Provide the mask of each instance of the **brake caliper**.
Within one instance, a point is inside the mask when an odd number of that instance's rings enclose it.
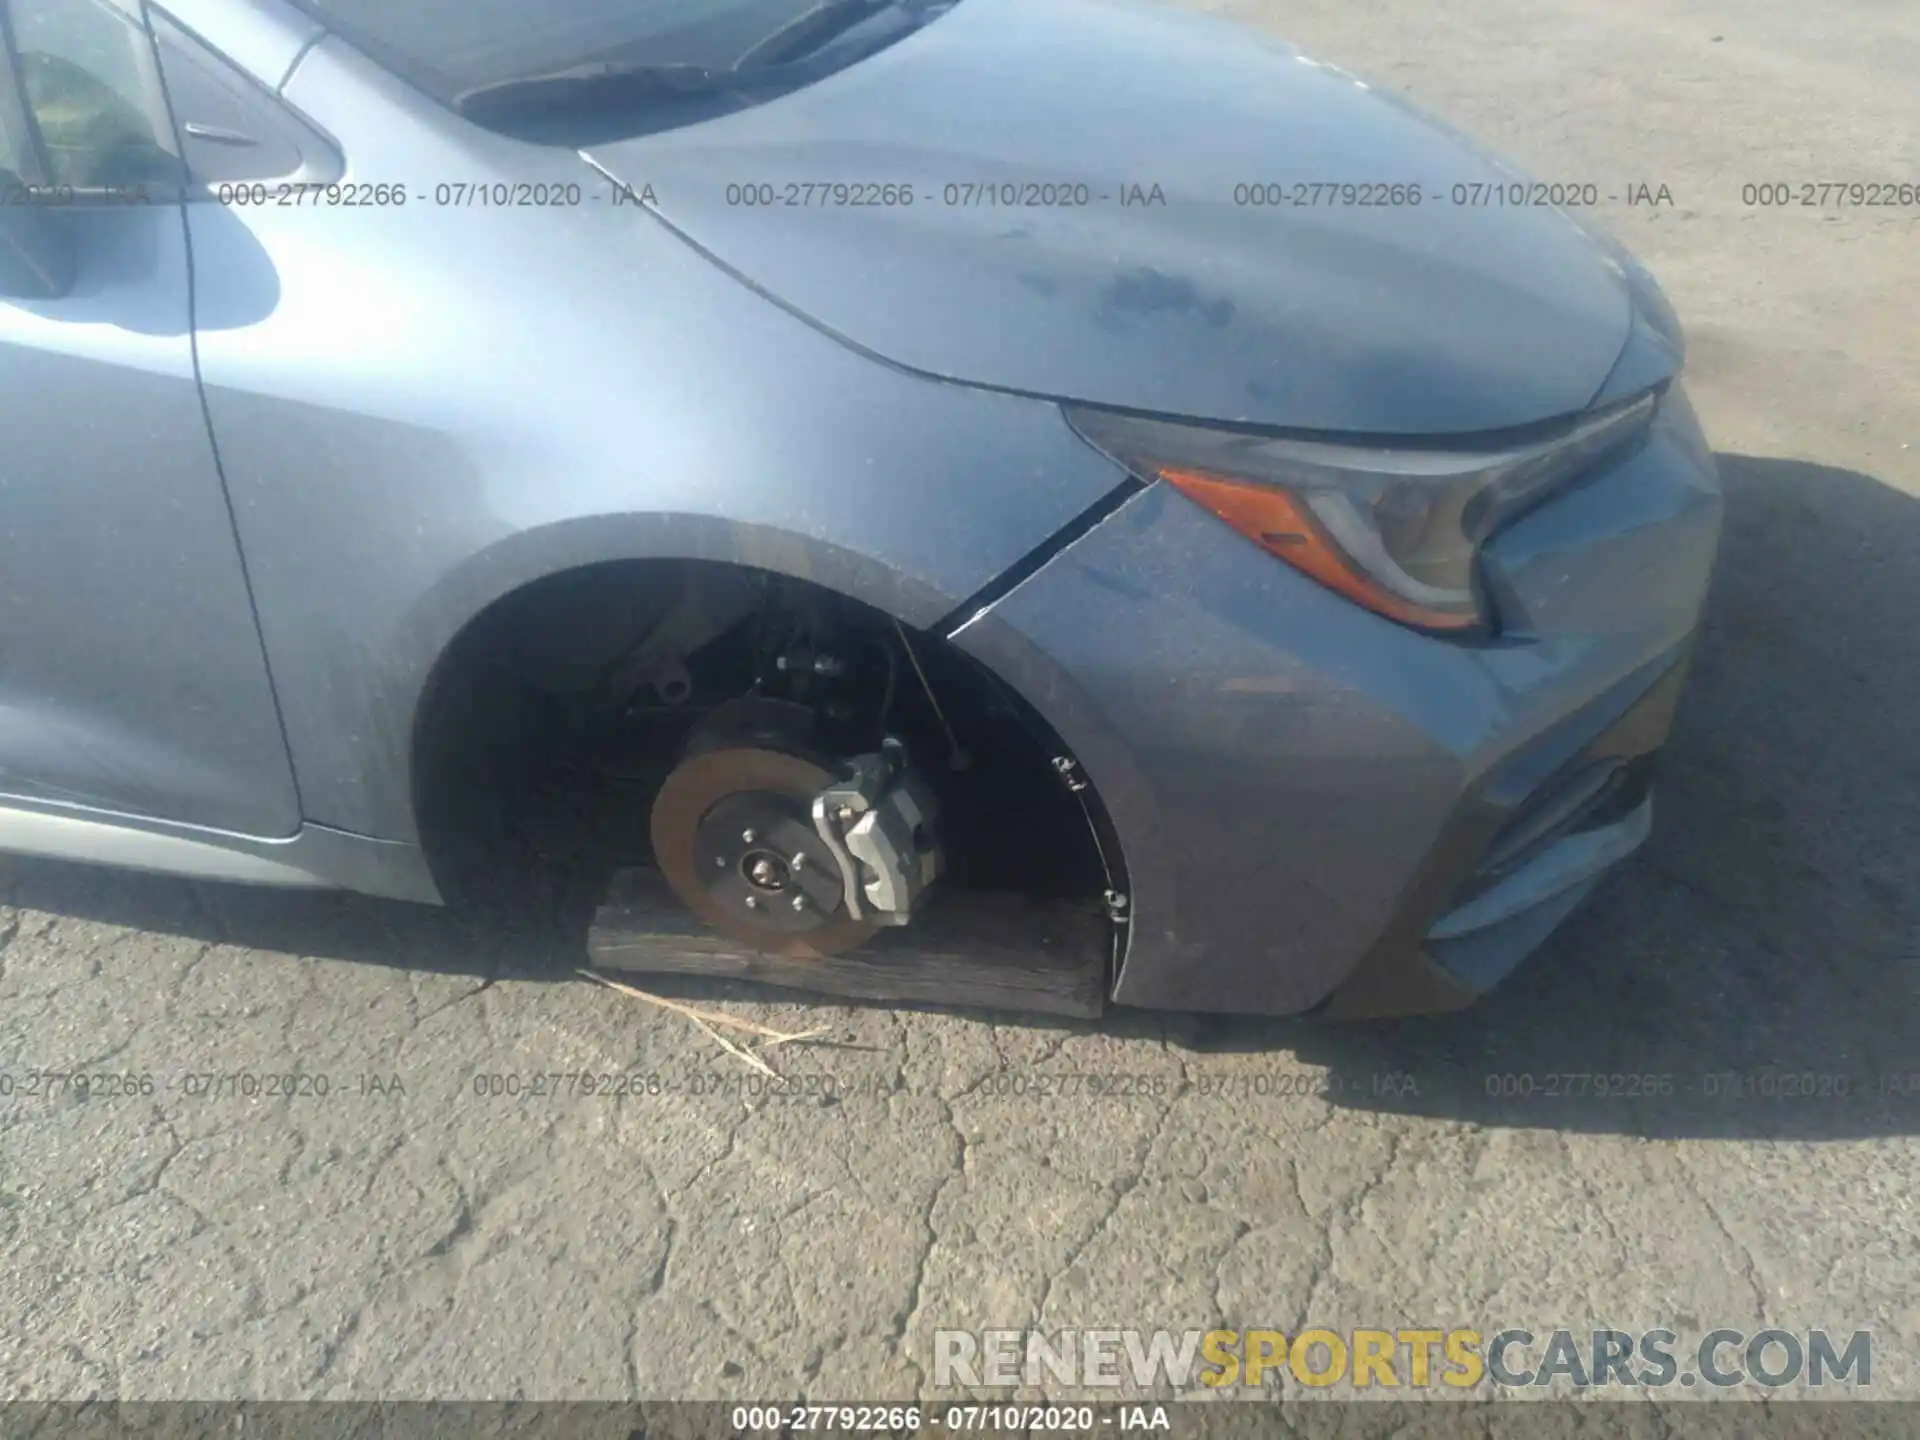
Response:
[[[936,807],[931,793],[909,767],[904,746],[889,738],[880,752],[858,755],[845,762],[843,778],[815,795],[811,812],[815,831],[840,864],[845,903],[849,916],[896,927],[910,922],[916,902],[942,871],[943,859],[935,829]]]

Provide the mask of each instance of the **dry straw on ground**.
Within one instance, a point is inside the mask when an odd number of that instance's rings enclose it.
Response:
[[[800,1032],[787,1032],[713,1011],[704,1010],[659,996],[584,968],[578,968],[576,973],[602,986],[683,1016],[691,1021],[727,1052],[752,1068],[776,1080],[783,1078],[759,1055],[722,1035],[717,1027],[735,1029],[760,1037],[768,1048],[815,1039],[828,1033],[824,1027]]]

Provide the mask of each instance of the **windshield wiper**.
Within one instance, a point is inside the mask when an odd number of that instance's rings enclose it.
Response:
[[[573,110],[610,102],[625,104],[644,101],[706,98],[736,90],[748,83],[748,77],[734,69],[681,64],[630,64],[595,62],[494,82],[465,91],[453,99],[453,108],[465,118],[484,124],[491,120],[511,120],[550,110]],[[758,72],[757,78],[771,81],[774,73],[770,70]]]
[[[815,79],[833,41],[890,9],[902,12],[901,30],[913,29],[949,7],[940,0],[823,0],[757,42],[727,66],[590,62],[480,85],[455,97],[453,109],[479,124],[516,122],[538,116],[661,102],[692,101],[747,93]],[[898,35],[875,36],[858,49],[882,48]]]
[[[751,72],[797,58],[826,43],[882,11],[902,4],[902,0],[821,0],[761,39],[732,63],[734,72]]]

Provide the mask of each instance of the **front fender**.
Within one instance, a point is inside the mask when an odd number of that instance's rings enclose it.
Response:
[[[433,106],[331,39],[307,54],[284,93],[338,142],[352,181],[405,185],[409,204],[360,208],[190,206],[205,394],[231,491],[307,818],[380,839],[415,840],[409,756],[415,710],[438,655],[482,609],[523,584],[574,566],[623,557],[733,560],[817,581],[922,627],[959,607],[1123,482],[1122,472],[1080,442],[1052,404],[920,378],[862,355],[774,305],[697,254],[639,206],[611,204],[606,181],[577,157],[491,137]],[[432,204],[438,181],[581,185],[581,204],[538,209],[471,209]]]

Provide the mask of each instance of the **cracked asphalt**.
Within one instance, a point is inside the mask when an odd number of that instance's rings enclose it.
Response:
[[[460,916],[344,896],[271,894],[11,859],[0,864],[0,1384],[0,1398],[876,1398],[930,1393],[934,1330],[996,1326],[1629,1328],[1871,1330],[1874,1397],[1920,1397],[1920,1220],[1912,1187],[1920,1113],[1920,344],[1920,211],[1746,206],[1746,182],[1920,181],[1920,11],[1883,0],[1681,0],[1234,0],[1209,7],[1285,33],[1314,55],[1401,90],[1550,180],[1669,188],[1672,205],[1601,204],[1597,214],[1661,275],[1693,338],[1691,389],[1729,483],[1728,533],[1694,677],[1663,775],[1655,839],[1532,963],[1478,1009],[1456,1017],[1360,1027],[1121,1014],[1095,1025],[772,1002],[723,985],[674,991],[787,1030],[826,1026],[828,1042],[766,1051],[792,1083],[775,1094],[682,1017],[570,979],[565,958]],[[489,1095],[490,1078],[553,1072],[624,1073],[629,1094]],[[1629,1095],[1549,1094],[1552,1074],[1651,1076]],[[39,1071],[131,1076],[112,1085],[29,1094]],[[265,1094],[289,1073],[327,1094]]]

